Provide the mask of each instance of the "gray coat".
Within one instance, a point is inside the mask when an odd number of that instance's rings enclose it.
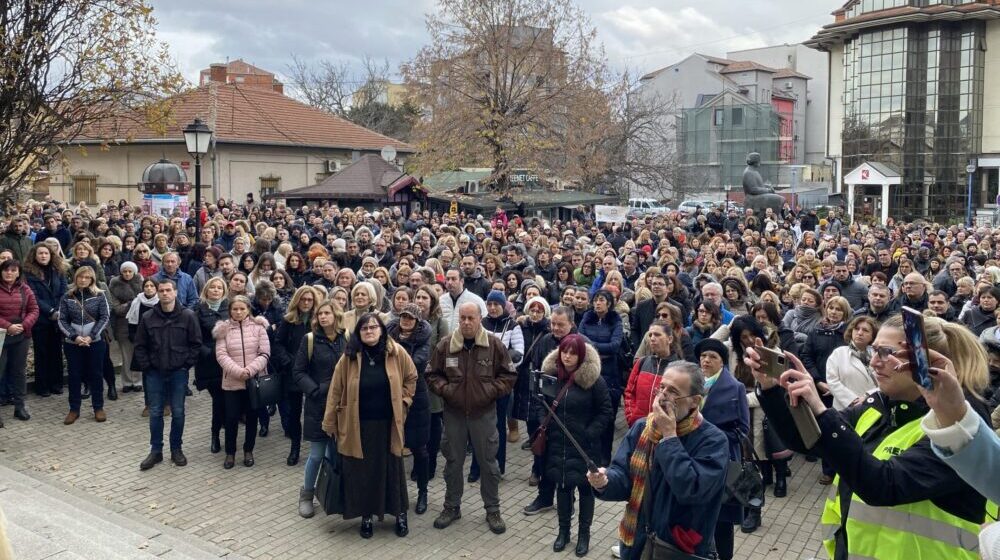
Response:
[[[126,281],[120,276],[113,277],[110,283],[108,291],[113,333],[116,340],[124,340],[128,338],[128,324],[126,316],[132,302],[141,291],[142,277],[136,273],[131,281]]]

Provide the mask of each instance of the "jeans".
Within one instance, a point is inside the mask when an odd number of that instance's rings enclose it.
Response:
[[[311,442],[309,455],[305,463],[305,470],[303,488],[307,491],[314,491],[321,463],[324,457],[332,461],[336,452],[336,444],[333,438],[318,442]]]
[[[500,398],[496,402],[496,409],[497,427],[498,433],[503,434],[499,442],[496,457],[499,469],[501,474],[505,473],[506,453],[507,442],[506,438],[507,428],[507,420],[508,410],[511,399],[511,394]],[[470,473],[475,477],[480,476],[480,466],[474,453],[470,469]]]
[[[26,392],[26,366],[30,340],[24,337],[20,342],[5,345],[0,353],[0,378],[5,389],[10,389],[8,396],[12,399],[14,406],[23,406]]]
[[[163,414],[164,406],[169,404],[171,408],[171,424],[169,438],[170,447],[171,451],[182,449],[182,439],[184,427],[184,407],[188,377],[188,371],[184,369],[166,372],[150,371],[145,373],[145,389],[149,402],[150,445],[151,452],[158,453],[163,451],[163,441],[164,423]],[[92,391],[92,398],[96,393]]]
[[[79,346],[75,344],[67,343],[64,346],[69,372],[68,379],[69,399],[70,411],[79,412],[82,403],[81,390],[81,384],[86,382],[91,392],[91,403],[95,411],[103,409],[103,362],[106,351],[106,343],[101,340],[92,341],[89,347]]]

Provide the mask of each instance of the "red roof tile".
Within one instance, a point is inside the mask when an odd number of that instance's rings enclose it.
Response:
[[[387,196],[388,188],[395,182],[406,175],[393,165],[374,154],[366,154],[337,173],[328,177],[318,184],[293,189],[274,194],[275,198],[298,199],[346,198],[355,199],[381,199]]]
[[[796,78],[800,78],[808,80],[813,78],[806,75],[800,73],[790,68],[783,68],[778,70],[773,76],[774,79],[787,78],[792,77]]]
[[[192,89],[175,97],[170,120],[165,126],[166,134],[162,134],[145,124],[135,124],[145,121],[124,115],[113,121],[99,123],[85,131],[76,141],[80,142],[122,139],[129,141],[183,141],[182,128],[198,116],[214,130],[217,143],[247,143],[280,146],[293,146],[377,150],[390,144],[399,152],[414,153],[415,147],[380,134],[276,92],[234,84],[216,84],[212,83]]]

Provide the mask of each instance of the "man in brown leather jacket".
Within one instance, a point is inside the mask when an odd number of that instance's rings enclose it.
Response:
[[[464,487],[463,476],[466,444],[470,439],[481,470],[481,494],[487,514],[487,524],[496,535],[505,532],[506,526],[499,512],[499,489],[500,473],[496,457],[500,436],[496,427],[496,400],[512,391],[517,375],[506,348],[498,338],[489,334],[481,325],[482,315],[479,307],[472,302],[459,305],[459,328],[438,343],[433,353],[428,369],[427,379],[430,390],[443,398],[445,405],[443,414],[444,434],[440,445],[447,462],[444,471],[446,490],[444,509],[434,523],[435,528],[443,529],[461,518],[460,506]]]

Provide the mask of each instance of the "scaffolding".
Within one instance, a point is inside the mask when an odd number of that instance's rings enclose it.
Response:
[[[781,134],[783,119],[770,104],[747,102],[731,94],[722,94],[699,108],[682,109],[678,124],[681,159],[681,184],[686,190],[703,192],[720,191],[726,186],[740,188],[748,152],[758,152],[761,156],[760,171],[765,181],[776,185],[781,162],[778,156],[789,149]]]

